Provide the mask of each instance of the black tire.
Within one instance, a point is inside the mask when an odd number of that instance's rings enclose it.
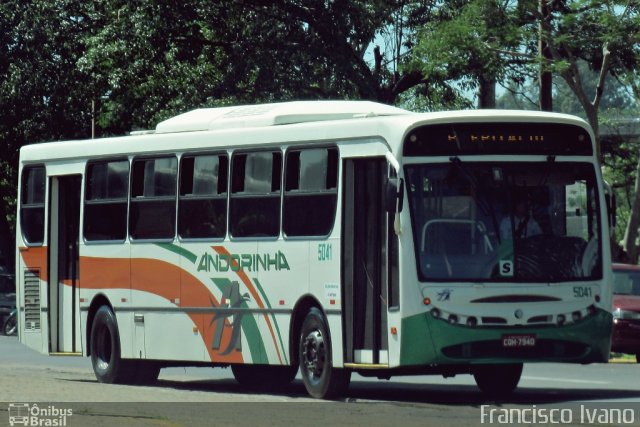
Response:
[[[263,365],[234,364],[230,366],[236,381],[246,387],[265,389],[281,388],[287,386],[294,380],[298,370],[298,366],[285,366]]]
[[[351,371],[345,369],[333,368],[332,363],[331,342],[326,321],[321,311],[315,307],[310,309],[301,327],[299,346],[299,358],[300,370],[306,390],[312,397],[326,399],[336,398],[344,394],[349,386]]]
[[[102,383],[130,383],[134,382],[134,375],[133,365],[129,362],[121,359],[121,355],[119,334],[116,319],[114,314],[110,308],[106,306],[101,306],[97,311],[94,318],[91,330],[90,348],[92,365],[97,379]]]
[[[4,323],[3,328],[3,333],[8,336],[11,335],[17,335],[17,318],[15,314],[10,316],[9,316]]]
[[[511,394],[517,386],[521,377],[523,367],[523,363],[517,364],[489,365],[479,365],[473,368],[472,372],[478,387],[486,394],[499,397]]]
[[[636,362],[639,363],[640,363],[640,353],[637,353],[636,356]]]

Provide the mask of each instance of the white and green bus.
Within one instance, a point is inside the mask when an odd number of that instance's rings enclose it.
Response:
[[[397,375],[473,375],[482,391],[505,393],[515,389],[525,362],[606,363],[609,353],[611,324],[611,263],[606,202],[592,131],[583,120],[567,115],[511,111],[468,111],[419,114],[372,102],[316,101],[200,109],[160,122],[155,130],[122,137],[25,145],[20,152],[16,271],[20,342],[45,354],[89,355],[98,381],[109,383],[142,383],[156,380],[162,366],[229,366],[239,383],[282,385],[294,380],[298,369],[311,396],[326,398],[345,392],[352,372],[384,379]]]

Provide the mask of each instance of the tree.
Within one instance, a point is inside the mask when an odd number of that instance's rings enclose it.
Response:
[[[0,250],[12,270],[14,250],[13,225],[9,222],[14,219],[19,148],[27,143],[85,136],[90,127],[90,98],[86,96],[85,89],[88,80],[75,66],[79,53],[84,50],[81,38],[91,27],[85,17],[92,5],[68,0],[53,1],[20,1],[8,0],[0,4],[0,94],[1,115],[0,126],[0,140],[2,164],[0,170]]]
[[[602,159],[600,135],[600,109],[605,93],[605,84],[609,75],[620,78],[621,74],[628,76],[637,68],[638,35],[640,30],[637,2],[633,0],[619,1],[585,0],[563,1],[535,0],[505,1],[489,0],[451,1],[451,9],[459,8],[457,12],[452,12],[443,5],[442,10],[449,13],[445,18],[426,27],[414,52],[414,65],[427,75],[438,74],[441,78],[458,82],[463,89],[482,87],[482,76],[492,75],[512,92],[522,92],[522,88],[535,74],[531,71],[541,69],[541,75],[550,72],[560,77],[584,113],[596,136],[596,154]],[[636,185],[637,193],[627,228],[624,247],[637,259],[635,242],[640,221],[640,165],[638,163]],[[495,15],[501,16],[502,25],[497,26],[485,18],[489,16],[496,20]],[[598,73],[592,85],[587,74]],[[500,28],[500,34],[492,33],[492,28]],[[510,68],[515,71],[512,75],[507,72]],[[487,15],[486,10],[494,11]]]
[[[366,59],[367,48],[384,26],[388,25],[398,5],[391,1],[347,1],[325,2],[284,0],[269,2],[253,2],[192,0],[175,5],[156,0],[134,3],[113,0],[104,3],[104,24],[87,42],[88,49],[79,63],[83,72],[94,76],[94,97],[102,100],[99,123],[107,133],[120,133],[135,127],[149,127],[159,120],[194,107],[219,105],[231,102],[242,103],[264,102],[293,99],[350,98],[392,100],[394,90],[387,87],[384,80],[388,75],[380,63],[371,68]]]
[[[411,69],[420,71],[425,77],[448,82],[459,87],[463,91],[477,91],[479,108],[495,108],[495,86],[497,82],[511,80],[521,84],[523,80],[523,68],[532,62],[526,51],[528,41],[525,37],[532,25],[533,20],[525,15],[518,2],[499,2],[495,0],[458,0],[450,2],[443,2],[438,8],[435,16],[418,35],[416,46],[412,53]],[[525,52],[517,52],[524,47]]]

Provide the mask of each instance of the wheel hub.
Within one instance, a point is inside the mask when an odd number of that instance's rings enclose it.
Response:
[[[325,351],[324,342],[321,332],[316,330],[309,333],[305,339],[303,345],[303,357],[304,365],[308,373],[316,378],[321,376],[325,365]]]
[[[99,337],[97,341],[97,351],[98,367],[103,370],[105,370],[108,368],[111,357],[111,337],[109,331],[105,328],[100,331]]]

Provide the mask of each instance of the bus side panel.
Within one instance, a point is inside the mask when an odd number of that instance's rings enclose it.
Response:
[[[117,320],[120,338],[121,354],[122,358],[131,358],[136,357],[133,324],[133,315],[131,311],[130,256],[130,248],[128,244],[80,244],[80,302],[82,338],[90,341],[90,336],[88,313],[91,304],[98,295],[104,296],[113,309]],[[85,342],[82,348],[86,355],[90,342]]]
[[[331,336],[332,352],[332,361],[334,366],[342,366],[344,362],[343,346],[342,309],[342,300],[340,284],[340,264],[341,250],[339,236],[324,240],[312,241],[309,247],[309,268],[310,280],[309,293],[317,297],[326,315]]]
[[[48,317],[46,313],[47,309],[47,282],[48,272],[47,263],[48,249],[45,245],[40,247],[19,247],[16,275],[18,298],[17,303],[19,310],[20,341],[29,347],[43,354],[48,354]]]
[[[242,353],[236,350],[233,321],[234,317],[228,311],[237,301],[226,298],[224,302],[225,295],[230,296],[231,287],[230,270],[224,247],[218,244],[187,242],[181,242],[180,308],[190,317],[192,324],[189,334],[198,344],[196,352],[196,347],[188,351],[194,351],[193,358],[202,352],[199,356],[203,361],[227,363],[240,363],[243,359]]]
[[[198,322],[192,319],[188,307],[184,306],[180,298],[182,274],[180,246],[172,243],[160,244],[148,243],[132,244],[131,273],[132,299],[136,343],[140,343],[139,334],[144,334],[144,351],[137,349],[142,358],[160,360],[202,361],[204,357],[204,346],[197,327]]]
[[[309,267],[310,242],[304,241],[288,240],[290,241],[277,240],[279,241],[260,241],[258,245],[258,262],[255,271],[251,273],[257,294],[252,295],[252,300],[260,312],[254,316],[258,325],[262,342],[266,351],[266,357],[261,363],[284,365],[291,363],[289,344],[290,321],[293,308],[301,296],[309,293],[310,289],[309,285],[311,274]]]

